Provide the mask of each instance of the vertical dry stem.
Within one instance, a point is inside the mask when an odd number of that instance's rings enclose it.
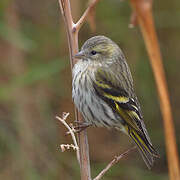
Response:
[[[61,10],[62,15],[65,23],[68,40],[68,43],[70,55],[71,69],[75,63],[75,59],[73,57],[78,51],[78,30],[80,29],[74,29],[74,25],[71,13],[71,9],[69,0],[59,0],[59,3]],[[81,175],[81,179],[84,180],[91,180],[90,168],[89,155],[89,150],[87,136],[87,132],[85,131],[81,132],[78,137],[80,146],[80,161]],[[80,113],[75,110],[76,112],[76,119],[79,121],[83,121],[83,119]]]
[[[168,163],[170,178],[172,180],[178,180],[180,179],[180,175],[179,160],[177,150],[175,134],[172,115],[167,86],[162,60],[158,43],[157,36],[155,31],[153,19],[152,14],[152,0],[131,0],[131,4],[133,8],[137,15],[137,17],[145,42],[150,59],[150,61],[153,71],[156,83],[160,101],[160,106],[163,118],[165,134],[166,147],[167,153]]]

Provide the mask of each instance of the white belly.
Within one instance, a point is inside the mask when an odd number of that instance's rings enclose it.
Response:
[[[82,114],[83,116],[85,121],[93,125],[103,127],[101,126],[110,127],[117,127],[121,128],[120,118],[115,115],[115,114],[112,110],[101,98],[97,96],[95,91],[93,87],[93,71],[91,71],[91,76],[87,75],[88,74],[84,72],[89,70],[87,65],[83,68],[78,66],[78,64],[76,64],[73,70],[74,78],[73,76],[72,89],[72,97],[75,104],[77,108]],[[92,88],[87,88],[90,87]]]

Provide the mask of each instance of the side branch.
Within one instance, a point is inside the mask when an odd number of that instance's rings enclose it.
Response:
[[[71,128],[66,122],[66,120],[69,115],[69,113],[63,113],[63,117],[61,118],[58,116],[56,116],[56,120],[57,118],[63,125],[64,123],[64,125],[68,130],[69,134],[71,134],[72,139],[74,143],[74,145],[68,145],[70,146],[65,145],[61,146],[62,151],[64,151],[63,148],[65,147],[69,147],[67,148],[71,147],[76,150],[76,153],[79,164],[80,162],[79,149],[76,139],[74,132],[73,125]]]
[[[92,180],[100,180],[104,175],[112,166],[116,164],[124,157],[137,148],[136,146],[134,147],[133,147],[129,149],[123,153],[118,156],[115,157],[103,170],[99,173],[97,177]]]
[[[81,27],[87,19],[88,16],[90,12],[94,9],[96,5],[100,0],[92,0],[92,1],[88,7],[85,11],[84,13],[76,24],[74,24],[73,31],[77,31],[78,32],[79,31]]]

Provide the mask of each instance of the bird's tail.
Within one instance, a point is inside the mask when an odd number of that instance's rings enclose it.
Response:
[[[143,133],[136,130],[131,127],[128,127],[128,133],[129,135],[135,143],[136,144],[141,155],[148,168],[151,169],[152,165],[153,165],[154,159],[155,157],[159,157],[158,153],[156,151],[153,147],[152,145]]]

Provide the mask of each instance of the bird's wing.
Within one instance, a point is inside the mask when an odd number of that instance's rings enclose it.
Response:
[[[143,128],[141,124],[142,118],[139,108],[140,108],[136,99],[136,96],[134,95],[135,99],[134,99],[132,94],[135,94],[131,91],[133,91],[132,82],[131,80],[127,82],[127,81],[128,80],[124,79],[127,74],[123,74],[119,72],[115,71],[111,71],[110,68],[105,68],[99,67],[95,73],[95,80],[93,85],[96,92],[100,97],[102,99],[111,107],[113,111],[117,113],[124,121],[125,124],[127,124],[136,130],[143,132]],[[127,89],[129,88],[128,92],[127,93]],[[132,83],[128,85],[127,83]],[[131,78],[131,74],[130,77],[128,78]]]
[[[133,140],[138,147],[141,154],[145,162],[149,168],[151,167],[154,161],[154,157],[159,157],[157,152],[156,151],[153,147],[149,137],[142,118],[139,104],[137,100],[136,96],[133,91],[133,87],[131,87],[128,91],[124,88],[128,84],[124,84],[122,83],[128,80],[126,79],[123,80],[127,74],[122,75],[118,70],[112,72],[110,67],[109,69],[100,67],[95,73],[95,77],[94,86],[95,91],[99,96],[102,99],[111,107],[113,111],[119,115],[123,121],[122,123],[124,126],[126,131]],[[130,82],[132,86],[132,82],[130,79],[129,84]]]

